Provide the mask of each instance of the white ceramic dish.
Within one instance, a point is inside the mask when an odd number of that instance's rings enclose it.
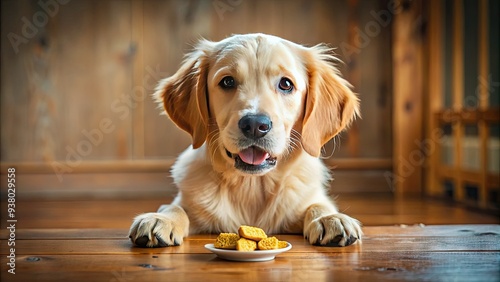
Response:
[[[214,244],[206,244],[205,248],[214,253],[220,258],[222,259],[234,261],[253,262],[267,261],[272,260],[279,254],[287,251],[291,249],[292,245],[288,243],[287,247],[273,250],[259,250],[247,252],[232,250],[218,249],[214,247]]]

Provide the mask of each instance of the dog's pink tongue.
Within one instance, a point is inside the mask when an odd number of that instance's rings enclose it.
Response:
[[[246,163],[249,164],[255,165],[259,165],[265,162],[265,160],[269,157],[268,153],[258,148],[254,147],[250,147],[238,153],[241,160]]]

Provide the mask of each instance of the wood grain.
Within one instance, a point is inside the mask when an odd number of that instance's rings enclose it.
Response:
[[[254,281],[329,281],[333,279],[344,281],[393,281],[418,280],[429,281],[453,279],[491,281],[495,281],[499,278],[497,265],[498,261],[497,253],[447,252],[425,252],[410,254],[404,252],[392,253],[350,253],[338,255],[329,255],[312,253],[305,255],[288,254],[279,256],[274,261],[258,263],[237,263],[220,260],[212,254],[180,254],[176,255],[164,254],[138,254],[125,256],[111,255],[100,256],[90,255],[78,255],[20,256],[16,276],[8,281],[27,281],[36,277],[37,281],[160,281],[166,278],[173,281],[227,281],[231,280]],[[2,264],[6,260],[2,258]],[[390,256],[391,260],[386,259]]]
[[[415,1],[411,2],[399,1],[401,12],[395,16],[393,27],[393,89],[394,93],[393,130],[394,149],[393,154],[395,181],[395,191],[399,194],[418,194],[422,192],[422,168],[425,157],[422,153],[419,143],[423,138],[423,116],[422,61],[422,51],[423,45],[422,41],[421,26],[422,1]]]
[[[159,80],[173,74],[178,68],[183,56],[200,37],[218,41],[234,33],[262,32],[281,36],[293,41],[311,46],[323,42],[335,47],[354,40],[355,32],[348,29],[349,16],[354,12],[360,15],[353,18],[351,26],[363,29],[367,22],[374,21],[371,12],[385,8],[382,1],[349,5],[347,0],[333,2],[326,0],[306,2],[300,0],[288,1],[179,1],[108,0],[100,1],[69,2],[59,6],[58,12],[49,18],[47,25],[39,29],[16,53],[8,40],[2,40],[2,86],[1,90],[2,136],[1,149],[3,162],[50,164],[55,160],[67,166],[67,159],[75,158],[70,151],[84,151],[80,156],[82,162],[122,160],[136,161],[174,157],[190,144],[191,139],[164,116],[150,97]],[[363,106],[367,118],[356,121],[363,130],[344,137],[346,146],[337,146],[334,157],[391,159],[390,143],[386,142],[391,109],[371,102],[378,99],[390,100],[391,93],[380,88],[377,76],[371,76],[380,65],[390,69],[383,59],[391,56],[387,36],[391,32],[386,27],[379,36],[371,37],[371,43],[359,50],[364,60],[356,60],[356,66],[338,65],[346,77],[352,72],[356,89],[367,101]],[[12,33],[23,34],[23,17],[31,21],[34,14],[44,12],[37,1],[2,1],[2,36]],[[95,133],[103,119],[111,119],[114,131],[102,135],[102,140],[87,149],[88,139],[81,131]],[[354,144],[370,140],[370,145],[349,151],[350,143]],[[360,79],[356,69],[365,70],[367,79]],[[341,60],[348,60],[346,52],[337,52]]]
[[[437,132],[441,132],[441,128],[438,128],[439,124],[435,114],[443,108],[443,92],[444,88],[443,73],[443,64],[444,60],[443,53],[443,26],[442,22],[443,12],[443,2],[439,1],[427,2],[429,17],[428,47],[426,51],[429,61],[427,65],[428,70],[427,87],[429,95],[427,100],[426,120],[426,138],[432,142],[433,150],[429,155],[425,171],[425,191],[427,195],[434,196],[442,196],[444,193],[441,182],[437,175],[436,167],[440,164],[441,149],[436,142],[440,141],[437,137]]]
[[[135,216],[141,213],[156,211],[160,205],[170,203],[175,194],[162,194],[158,193],[154,198],[140,197],[100,200],[89,198],[85,200],[35,200],[18,197],[16,214],[19,221],[17,225],[20,229],[42,229],[53,228],[58,229],[71,228],[129,228],[132,220]],[[487,214],[472,210],[468,210],[458,205],[454,205],[437,201],[420,199],[398,199],[387,193],[385,194],[376,193],[370,194],[344,193],[342,194],[334,194],[339,210],[361,221],[364,226],[391,225],[398,225],[403,224],[407,225],[420,224],[430,225],[441,224],[499,224],[500,220],[495,215]],[[4,219],[7,215],[5,202],[0,202],[0,213]],[[3,220],[0,225],[2,231],[6,226]]]
[[[465,209],[461,206],[417,198],[406,198],[394,197],[390,194],[339,194],[337,200],[340,210],[363,221],[363,242],[343,248],[311,246],[300,234],[276,234],[278,238],[292,242],[293,248],[289,251],[277,256],[275,260],[261,263],[233,262],[221,260],[204,248],[205,244],[214,242],[216,234],[189,235],[182,246],[165,248],[134,248],[127,236],[132,218],[137,214],[156,210],[160,204],[169,202],[171,198],[134,199],[126,200],[81,200],[61,201],[25,200],[22,196],[16,199],[16,276],[8,274],[7,255],[11,253],[7,248],[7,240],[11,235],[4,222],[0,221],[0,272],[3,281],[156,281],[168,280],[181,281],[219,281],[227,279],[270,281],[329,281],[333,279],[369,281],[388,280],[398,281],[415,280],[429,281],[442,280],[457,280],[498,281],[500,264],[500,222],[497,216]],[[5,202],[0,203],[1,218],[6,218]]]
[[[317,279],[323,280],[336,279],[386,280],[429,279],[479,279],[483,281],[494,281],[499,278],[499,226],[484,225],[480,226],[445,226],[401,228],[397,227],[380,227],[366,228],[367,235],[361,244],[340,248],[310,246],[300,235],[279,235],[280,239],[288,240],[294,246],[291,250],[278,256],[275,260],[261,263],[237,263],[220,260],[202,246],[215,240],[215,235],[200,235],[188,237],[183,245],[175,247],[148,249],[132,247],[128,239],[102,239],[82,238],[81,234],[74,234],[77,238],[71,240],[57,239],[50,240],[32,239],[18,241],[21,246],[17,251],[16,276],[10,277],[9,281],[25,281],[36,277],[38,281],[61,281],[66,280],[79,281],[91,278],[94,281],[109,281],[113,279],[136,279],[140,277],[141,281],[151,281],[165,277],[179,281],[234,279],[257,279],[261,281]],[[6,251],[2,248],[2,274],[7,268]],[[64,231],[57,230],[49,233],[64,234]],[[103,231],[113,237],[114,231]],[[474,232],[475,228],[482,233]]]
[[[452,54],[452,110],[459,111],[463,108],[464,92],[463,78],[464,72],[464,60],[463,53],[464,45],[463,38],[464,28],[463,30],[464,21],[463,0],[458,0],[454,2],[453,9],[453,46],[454,46]],[[464,125],[462,121],[458,120],[452,124],[452,131],[454,150],[454,163],[455,173],[453,179],[454,185],[453,198],[458,201],[463,201],[465,194],[465,188],[460,171],[463,163],[463,153],[462,149],[463,145],[463,138],[465,134]]]

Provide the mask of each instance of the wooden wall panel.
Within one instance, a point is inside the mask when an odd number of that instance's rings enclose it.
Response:
[[[150,94],[154,93],[149,81],[157,83],[159,79],[172,75],[179,67],[185,53],[190,50],[195,40],[201,37],[208,37],[207,31],[210,27],[210,22],[205,13],[206,9],[210,9],[210,4],[193,1],[144,1],[143,42],[139,42],[143,47],[144,64],[138,67],[144,69],[151,78],[144,84],[145,88]],[[144,158],[156,158],[175,157],[192,142],[190,136],[177,128],[165,115],[159,115],[163,111],[149,96],[144,99]]]
[[[2,161],[43,161],[64,160],[70,155],[73,160],[112,159],[123,159],[130,156],[130,115],[122,116],[111,108],[113,103],[126,96],[131,88],[130,79],[131,70],[129,45],[130,41],[130,7],[127,2],[117,1],[74,1],[66,6],[60,6],[58,12],[43,26],[34,25],[37,31],[19,49],[18,53],[14,54],[9,41],[2,39],[2,125],[10,125],[2,128]],[[12,1],[2,3],[2,35],[10,33],[23,34],[23,26],[19,19],[33,19],[33,15],[43,12],[37,2],[24,3],[17,8]],[[104,132],[100,126],[103,121],[107,124],[106,129],[115,128]],[[12,11],[17,15],[3,20]],[[3,26],[4,20],[9,26]]]
[[[420,143],[423,138],[423,109],[422,72],[422,13],[422,1],[409,2],[401,1],[399,8],[401,12],[394,18],[393,35],[393,84],[394,98],[393,135],[394,145],[393,158],[395,181],[395,189],[398,194],[418,194],[422,192],[422,167],[425,160]]]
[[[1,1],[1,16],[2,24],[0,25],[2,37],[1,44],[1,151],[1,160],[20,161],[31,159],[41,160],[41,152],[33,152],[35,135],[33,130],[26,132],[19,130],[19,128],[34,128],[33,118],[30,118],[29,106],[28,79],[28,73],[25,68],[26,56],[18,55],[29,47],[20,39],[12,39],[14,43],[12,44],[8,36],[10,34],[21,34],[21,17],[31,11],[29,3],[18,1]]]
[[[27,44],[22,44],[19,53],[15,54],[6,37],[11,32],[22,34],[22,17],[30,18],[42,10],[37,1],[2,1],[2,47],[1,101],[2,123],[1,156],[2,162],[50,163],[56,161],[65,165],[78,165],[79,162],[166,159],[174,157],[190,144],[190,138],[164,116],[150,97],[159,79],[172,75],[178,68],[184,54],[199,37],[220,40],[233,33],[263,32],[277,35],[310,46],[324,41],[337,49],[338,56],[346,63],[338,66],[346,77],[353,80],[355,90],[361,97],[363,119],[358,120],[352,131],[340,137],[333,158],[351,158],[387,160],[391,158],[390,131],[391,93],[387,75],[390,71],[390,26],[381,28],[381,32],[370,38],[370,42],[356,53],[357,59],[351,61],[350,54],[340,47],[352,42],[353,30],[348,26],[364,29],[367,24],[376,20],[372,15],[388,7],[386,1],[321,0],[315,1],[295,0],[257,1],[151,0],[98,0],[92,1],[73,1],[59,6],[58,10]],[[98,132],[103,121],[113,128],[109,133]],[[333,149],[332,144],[324,150],[328,157]],[[91,139],[81,132],[91,132]]]
[[[361,101],[361,109],[362,119],[358,121],[359,132],[358,151],[357,156],[369,158],[390,158],[392,154],[391,122],[392,100],[392,72],[390,47],[391,41],[390,35],[392,24],[392,16],[389,11],[385,2],[369,1],[360,6],[360,19],[359,24],[360,32],[363,37],[358,58],[359,78],[358,85]],[[385,19],[386,15],[390,15],[390,18]],[[374,13],[378,15],[376,19]],[[383,20],[382,24],[379,20]]]
[[[128,105],[129,92],[132,88],[131,79],[132,70],[131,57],[134,55],[130,45],[131,39],[130,7],[129,2],[117,1],[76,1],[61,9],[58,23],[51,31],[55,35],[48,34],[49,40],[54,42],[53,49],[55,88],[61,100],[61,113],[59,118],[64,120],[64,134],[63,155],[57,155],[58,159],[65,159],[70,147],[86,160],[128,159],[131,153],[132,121],[131,109]],[[90,140],[91,148],[85,148]],[[92,151],[87,156],[86,150]]]

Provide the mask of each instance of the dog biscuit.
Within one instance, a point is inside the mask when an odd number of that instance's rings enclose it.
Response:
[[[236,243],[240,238],[238,234],[232,233],[220,233],[220,235],[218,236],[214,245],[215,248],[224,249],[230,249],[235,250],[236,248]]]
[[[288,246],[288,242],[286,241],[278,241],[278,248],[286,248]]]
[[[252,240],[257,241],[257,242],[267,237],[266,233],[260,228],[243,225],[239,228],[238,232],[241,237]]]
[[[269,237],[263,239],[258,242],[258,249],[261,250],[267,250],[278,249],[279,245],[279,240],[275,237]]]
[[[240,238],[236,243],[236,249],[239,251],[252,251],[256,250],[257,246],[257,244],[255,241],[243,238]]]

